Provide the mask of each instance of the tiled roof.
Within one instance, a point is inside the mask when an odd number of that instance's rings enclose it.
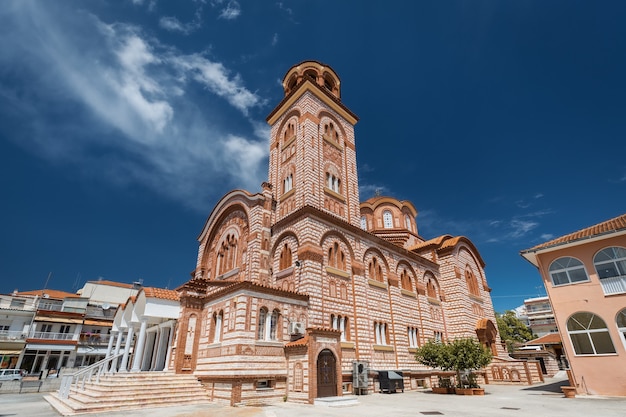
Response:
[[[179,295],[177,291],[172,290],[153,287],[143,287],[143,290],[147,298],[154,298],[167,300],[178,301],[179,299]]]
[[[72,298],[70,297],[79,298],[82,296],[76,294],[58,290],[46,289],[44,290],[38,290],[26,291],[18,292],[17,295],[24,295],[37,296],[41,297],[45,294],[48,295],[48,298],[57,299]]]
[[[310,336],[306,335],[302,338],[291,342],[286,343],[285,346],[287,348],[291,347],[295,347],[308,346],[309,337]]]
[[[550,333],[548,334],[543,336],[525,343],[526,345],[543,344],[558,344],[562,342],[559,333]]]
[[[445,240],[452,238],[452,235],[443,235],[423,242],[415,245],[408,250],[412,251],[420,251],[435,248],[439,248]]]
[[[556,238],[523,251],[522,253],[535,251],[553,246],[557,246],[580,240],[587,239],[601,235],[626,229],[626,213],[617,217],[563,236]]]

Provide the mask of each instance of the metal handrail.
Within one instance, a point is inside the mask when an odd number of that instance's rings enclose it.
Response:
[[[58,393],[60,398],[67,399],[69,395],[72,385],[77,389],[84,390],[85,383],[91,381],[94,376],[96,382],[100,382],[100,376],[110,371],[115,373],[116,371],[113,361],[115,361],[125,353],[122,352],[103,359],[89,366],[74,373],[61,376],[61,384]]]

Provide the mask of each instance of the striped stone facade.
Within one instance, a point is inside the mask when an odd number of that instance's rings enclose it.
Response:
[[[410,389],[430,372],[414,360],[415,348],[430,339],[453,339],[457,337],[477,337],[496,354],[505,354],[497,340],[493,308],[480,254],[468,238],[447,236],[426,240],[419,236],[414,205],[388,197],[376,197],[361,203],[359,199],[354,126],[358,119],[341,101],[339,78],[331,68],[310,60],[291,68],[284,78],[285,97],[267,118],[271,128],[269,175],[261,193],[253,194],[240,190],[231,191],[218,202],[201,232],[197,264],[191,280],[178,289],[183,306],[171,363],[178,373],[192,373],[200,378],[215,400],[249,404],[284,400],[310,402],[321,396],[339,395],[353,388],[353,362],[365,363],[370,371],[367,376],[370,390],[375,388],[375,370],[404,370],[405,386]]]

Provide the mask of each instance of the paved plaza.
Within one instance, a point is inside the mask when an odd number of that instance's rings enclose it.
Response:
[[[339,416],[378,417],[388,416],[399,417],[437,415],[448,416],[487,417],[530,416],[571,417],[582,416],[623,417],[626,413],[626,398],[619,398],[580,396],[574,399],[565,399],[559,388],[567,382],[563,380],[548,380],[545,384],[530,386],[496,385],[486,385],[486,396],[433,395],[429,390],[391,394],[372,394],[358,397],[358,405],[342,407],[329,407],[283,403],[271,406],[255,407],[231,407],[214,404],[198,406],[157,408],[119,412],[90,414],[86,416],[119,417],[141,416],[150,417],[287,417]],[[43,398],[44,394],[2,394],[0,398],[0,417],[58,417],[59,415]]]

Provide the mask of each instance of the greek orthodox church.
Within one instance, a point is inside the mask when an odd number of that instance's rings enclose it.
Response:
[[[266,118],[271,128],[268,178],[259,194],[233,189],[216,204],[199,236],[198,262],[190,280],[177,289],[181,307],[168,365],[178,373],[194,374],[203,384],[213,400],[239,404],[279,401],[313,403],[315,399],[380,388],[377,375],[384,370],[402,378],[405,389],[416,389],[432,372],[414,360],[415,349],[429,340],[450,340],[460,337],[474,337],[498,355],[505,356],[497,334],[494,311],[480,253],[467,237],[446,235],[427,240],[418,233],[417,211],[411,202],[382,196],[360,201],[357,170],[355,126],[359,118],[342,102],[340,78],[331,67],[316,61],[305,61],[289,69],[283,79],[284,98]]]

